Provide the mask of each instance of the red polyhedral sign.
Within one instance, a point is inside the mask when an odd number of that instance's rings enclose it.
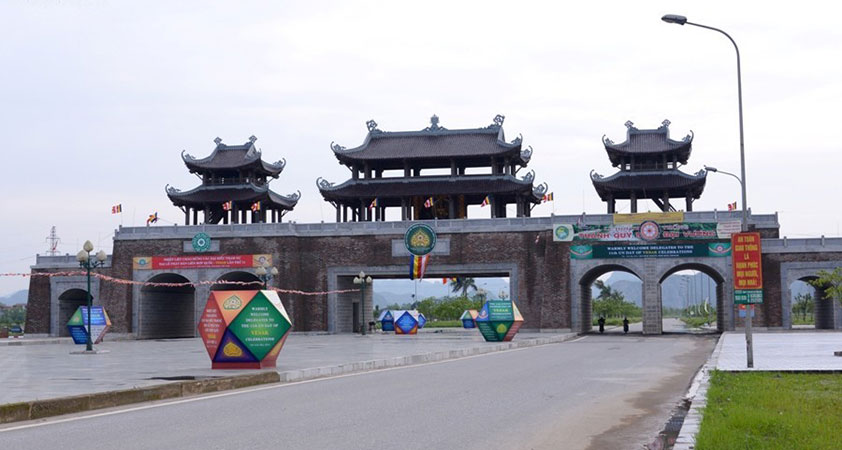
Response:
[[[731,246],[733,267],[734,289],[739,290],[745,290],[762,289],[761,244],[761,238],[759,233],[755,232],[749,233],[738,233],[732,234],[732,248]]]

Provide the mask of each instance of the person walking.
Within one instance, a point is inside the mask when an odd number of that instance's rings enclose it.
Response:
[[[624,334],[627,334],[629,330],[629,321],[627,317],[625,316],[624,315],[623,324],[623,328]]]
[[[604,333],[605,318],[602,316],[600,316],[598,320],[599,329],[599,333]]]

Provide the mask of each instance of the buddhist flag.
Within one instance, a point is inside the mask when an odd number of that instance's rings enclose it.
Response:
[[[158,221],[158,217],[157,212],[154,213],[149,215],[149,216],[146,221],[147,227],[150,223],[154,223]]]
[[[483,207],[490,205],[491,202],[489,196],[486,196],[480,206]]]
[[[378,200],[376,197],[370,204],[368,207],[369,211],[370,210],[378,206]]]
[[[552,192],[544,195],[543,195],[542,199],[542,203],[545,202],[549,201],[553,201],[553,194]]]
[[[231,210],[233,205],[232,202],[233,201],[228,201],[222,204],[222,206],[223,210],[228,211],[230,211]]]
[[[122,208],[121,204],[117,204],[119,205],[112,206],[112,214],[115,214],[122,213]]]
[[[422,280],[425,273],[429,258],[429,255],[422,256],[411,256],[410,269],[410,279],[413,280],[417,279]]]
[[[434,201],[433,197],[429,197],[425,202],[424,204],[425,208],[430,208],[433,206],[434,202]]]
[[[737,203],[736,201],[732,203],[729,203],[728,206],[728,211],[732,211],[737,209]]]
[[[257,211],[261,210],[261,203],[259,200],[251,205],[251,210],[256,212]]]

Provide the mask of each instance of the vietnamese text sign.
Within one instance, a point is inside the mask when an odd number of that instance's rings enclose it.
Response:
[[[761,246],[761,241],[760,234],[756,232],[750,233],[737,233],[732,235],[732,247],[734,290],[747,290],[762,289]]]
[[[667,244],[609,245],[574,245],[570,247],[571,259],[596,259],[651,258],[698,257],[722,257],[729,256],[731,252],[731,244],[726,242],[711,243]]]
[[[751,289],[749,290],[735,290],[734,294],[735,296],[735,304],[759,304],[763,303],[763,289]]]
[[[268,254],[240,255],[211,255],[202,254],[198,255],[172,256],[133,257],[133,269],[137,270],[152,269],[181,269],[204,268],[242,268],[257,267],[272,264],[272,256]]]

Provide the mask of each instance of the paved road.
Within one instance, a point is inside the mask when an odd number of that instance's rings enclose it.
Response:
[[[0,428],[2,448],[53,449],[136,449],[159,448],[197,449],[218,448],[325,448],[366,449],[392,447],[404,449],[454,448],[479,449],[499,448],[568,449],[590,448],[637,449],[654,438],[697,370],[711,352],[716,340],[708,336],[677,335],[646,337],[639,335],[596,335],[573,341],[442,362],[297,383],[273,385],[252,389],[84,415],[68,416],[38,424],[17,424]]]

